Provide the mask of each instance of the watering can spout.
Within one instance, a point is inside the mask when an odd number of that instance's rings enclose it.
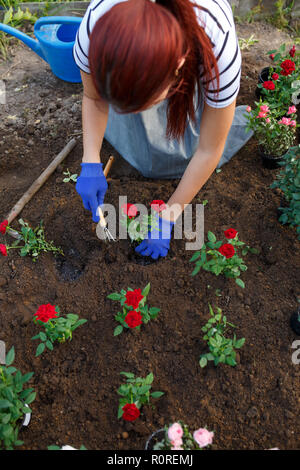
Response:
[[[2,31],[11,35],[17,38],[27,45],[29,47],[38,55],[44,60],[47,62],[47,60],[40,46],[39,42],[31,38],[17,29],[2,23],[0,23],[0,31]]]

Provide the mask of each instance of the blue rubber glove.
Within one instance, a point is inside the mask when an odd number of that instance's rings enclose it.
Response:
[[[168,251],[170,247],[170,243],[174,222],[161,218],[157,213],[154,219],[153,227],[148,233],[148,238],[143,240],[140,245],[136,247],[135,251],[140,254],[144,256],[150,256],[156,261],[159,257],[159,256],[163,257],[167,256]]]
[[[76,187],[76,191],[81,197],[83,202],[84,208],[92,212],[92,217],[94,222],[99,222],[99,217],[97,214],[97,210],[98,206],[102,206],[104,201],[104,197],[108,187],[106,179],[103,173],[103,163],[82,163],[81,166],[82,168],[81,173],[77,180]]]

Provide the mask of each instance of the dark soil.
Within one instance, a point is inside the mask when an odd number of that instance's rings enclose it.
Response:
[[[264,169],[253,139],[219,173],[215,172],[192,202],[197,203],[208,200],[205,210],[205,234],[210,229],[220,238],[225,228],[237,228],[241,240],[261,250],[259,255],[247,254],[248,271],[241,275],[247,287],[241,290],[232,280],[216,277],[204,271],[192,278],[191,252],[185,250],[185,240],[173,240],[169,256],[157,263],[142,266],[132,256],[132,249],[127,240],[110,243],[98,240],[90,212],[85,210],[73,184],[64,184],[62,172],[67,169],[78,174],[82,155],[82,141],[79,133],[77,146],[22,212],[22,217],[34,227],[43,219],[47,238],[64,249],[65,258],[43,254],[35,264],[30,258],[20,258],[15,250],[0,260],[0,339],[5,341],[8,349],[14,344],[16,352],[16,364],[23,372],[34,371],[32,383],[37,392],[30,426],[22,432],[23,449],[45,449],[52,444],[68,444],[78,448],[83,444],[89,449],[143,449],[149,435],[166,424],[181,419],[193,429],[206,426],[215,432],[214,449],[263,449],[273,447],[284,449],[299,449],[299,390],[300,368],[292,363],[292,343],[296,337],[288,324],[299,299],[299,241],[294,230],[280,224],[277,220],[280,192],[269,189],[277,171]],[[78,134],[81,129],[81,86],[64,83],[51,74],[47,65],[23,46],[17,46],[9,62],[0,64],[0,71],[7,84],[7,105],[1,107],[0,139],[1,151],[0,163],[1,221],[34,180],[64,146],[72,134]],[[101,156],[105,162],[111,153],[117,157],[113,167],[106,201],[118,206],[118,195],[126,195],[129,202],[149,203],[152,199],[168,199],[179,181],[151,180],[141,177],[105,141]],[[198,363],[200,355],[207,351],[201,329],[209,317],[208,303],[219,307],[237,327],[237,336],[246,338],[245,346],[239,351],[237,367],[210,365],[202,370]],[[54,351],[35,358],[36,342],[30,340],[37,332],[31,317],[43,302],[59,305],[63,313],[75,313],[89,321],[77,330],[71,343],[57,345]],[[142,328],[140,332],[128,331],[114,338],[116,303],[107,299],[107,294],[129,287],[142,288],[151,281],[149,304],[161,308],[158,318]],[[131,371],[142,377],[152,371],[155,377],[153,388],[166,394],[155,403],[155,409],[144,407],[142,417],[132,424],[117,419],[118,397],[116,392],[121,382],[120,371]],[[253,31],[262,41],[245,53],[242,83],[238,104],[253,104],[258,71],[268,64],[264,56],[270,45],[265,39],[272,37],[274,47],[287,39],[284,34],[263,25],[258,29],[249,25],[240,28],[240,36],[248,38]],[[221,297],[216,296],[216,289],[220,289]]]

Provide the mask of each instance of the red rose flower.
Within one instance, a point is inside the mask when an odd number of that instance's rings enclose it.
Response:
[[[122,407],[123,413],[122,418],[127,421],[133,421],[137,419],[140,415],[140,411],[139,410],[136,406],[135,404],[126,404],[126,405]]]
[[[137,312],[134,310],[128,313],[125,318],[125,321],[129,327],[130,328],[134,328],[142,324],[142,316],[140,312]]]
[[[234,239],[236,236],[238,232],[234,229],[232,228],[230,228],[224,231],[225,238],[226,237],[228,239]]]
[[[138,211],[137,207],[133,204],[127,203],[128,204],[124,204],[120,207],[123,209],[124,214],[128,216],[131,220],[132,219],[137,216]]]
[[[295,63],[292,61],[288,59],[284,61],[280,65],[282,69],[281,71],[281,75],[287,76],[294,72],[295,70]]]
[[[133,291],[127,291],[126,294],[126,299],[125,304],[129,306],[132,306],[135,311],[137,309],[140,302],[143,298],[144,297],[141,293],[141,289],[139,288],[140,289],[136,289]]]
[[[293,58],[295,56],[296,48],[294,44],[291,50],[290,48],[289,55]]]
[[[9,221],[5,220],[4,221],[0,223],[0,232],[3,234],[5,234],[7,226],[8,226],[8,222]]]
[[[151,206],[155,211],[160,212],[166,209],[166,206],[163,200],[154,200],[151,202]]]
[[[0,252],[3,256],[7,256],[7,250],[6,245],[2,244],[0,244]]]
[[[234,256],[235,252],[234,247],[230,244],[223,244],[218,250],[219,252],[227,258],[232,258]]]
[[[266,81],[263,83],[263,87],[268,90],[274,90],[275,88],[275,83],[274,85],[273,81]]]
[[[279,79],[279,75],[277,73],[273,73],[272,75],[272,79],[276,81],[277,80]]]
[[[275,54],[273,53],[272,55],[271,53],[269,57],[272,59],[270,60],[274,60]]]
[[[50,304],[44,304],[39,307],[37,311],[34,315],[35,319],[38,320],[43,321],[41,322],[47,323],[49,319],[56,318],[58,314],[57,313],[54,306]]]

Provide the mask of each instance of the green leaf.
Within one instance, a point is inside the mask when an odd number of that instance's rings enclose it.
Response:
[[[106,297],[112,300],[117,300],[117,301],[121,300],[123,296],[121,294],[117,293],[114,293],[110,294]]]
[[[152,372],[149,374],[148,374],[145,380],[145,384],[149,385],[153,383],[154,377]]]
[[[123,375],[127,378],[133,378],[136,376],[132,373],[128,372],[120,372],[120,375]]]
[[[45,345],[44,343],[40,343],[38,347],[37,348],[36,353],[36,357],[37,357],[41,354],[42,354],[45,349]]]
[[[40,332],[39,335],[39,339],[40,337],[41,341],[45,342],[47,340],[47,336],[44,332]]]
[[[213,243],[217,242],[216,241],[216,238],[214,234],[210,231],[208,231],[208,240]]]
[[[47,348],[52,351],[53,349],[53,345],[51,341],[49,340],[47,340],[46,343],[45,342]]]
[[[236,340],[235,347],[235,348],[239,349],[240,348],[244,345],[245,341],[245,338],[243,338],[239,339],[237,342]]]
[[[13,407],[13,404],[9,402],[10,401],[3,399],[5,400],[0,400],[0,409]]]
[[[204,368],[207,364],[207,358],[203,356],[203,358],[202,356],[199,362],[201,368]]]
[[[15,358],[15,351],[13,346],[10,351],[7,353],[6,358],[6,365],[9,366],[12,364]]]
[[[152,392],[151,395],[152,398],[159,398],[164,395],[164,392],[158,391],[154,391],[156,392]]]
[[[116,336],[122,333],[123,331],[123,327],[124,326],[120,325],[116,327],[114,331],[114,336]]]
[[[147,297],[148,293],[149,295],[150,287],[150,283],[148,283],[144,289],[143,288],[142,295],[145,297]]]
[[[36,396],[36,392],[32,392],[26,400],[26,404],[28,404],[28,405],[32,403],[35,400]]]
[[[245,285],[243,281],[239,278],[236,279],[236,284],[241,287],[244,288],[245,288]]]
[[[198,251],[194,253],[192,257],[191,257],[189,261],[192,262],[196,261],[200,256],[201,252],[199,251]]]

